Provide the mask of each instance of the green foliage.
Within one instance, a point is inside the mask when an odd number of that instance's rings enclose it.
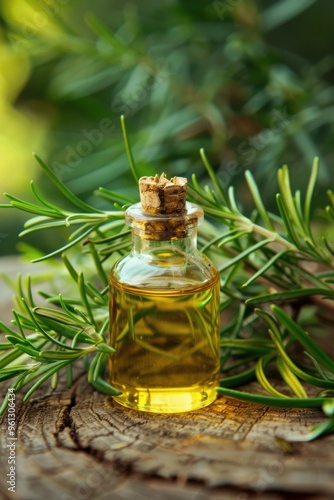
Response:
[[[312,0],[264,2],[253,0],[211,2],[171,1],[164,3],[151,0],[137,5],[119,0],[83,1],[79,2],[53,2],[54,10],[40,2],[31,2],[23,15],[13,19],[5,7],[0,7],[3,20],[3,37],[12,53],[27,58],[32,72],[20,99],[31,107],[38,96],[38,112],[42,112],[51,129],[47,150],[51,168],[82,199],[90,199],[92,183],[133,196],[135,191],[123,147],[119,119],[121,113],[131,119],[131,137],[139,175],[154,174],[153,162],[163,165],[169,175],[180,175],[189,170],[195,171],[200,180],[204,181],[206,174],[196,153],[199,141],[210,154],[211,164],[224,186],[233,178],[234,186],[244,182],[242,173],[248,168],[255,172],[260,186],[267,185],[264,194],[266,207],[271,203],[276,188],[273,167],[288,162],[294,178],[303,178],[304,169],[309,170],[313,156],[321,157],[320,182],[327,182],[333,175],[329,167],[332,157],[334,92],[331,81],[332,59],[320,45],[323,38],[330,48],[331,25],[321,24],[322,37],[308,37],[314,26],[314,18],[321,21],[331,18],[330,6]],[[102,120],[110,120],[110,127],[101,129]],[[308,42],[313,50],[311,57]]]
[[[279,192],[277,196],[278,215],[267,210],[252,175],[248,170],[246,178],[255,207],[250,217],[242,213],[231,185],[227,191],[219,181],[202,149],[200,153],[212,185],[202,188],[194,174],[188,192],[189,198],[203,206],[207,219],[199,234],[200,245],[216,264],[221,274],[221,313],[225,321],[221,331],[222,375],[220,393],[256,403],[289,407],[322,407],[329,420],[311,431],[307,440],[333,430],[334,359],[321,347],[319,340],[329,330],[323,315],[327,303],[334,300],[333,280],[334,276],[333,242],[326,239],[312,223],[311,212],[312,199],[318,168],[318,160],[314,161],[304,203],[299,192],[292,193],[288,166],[278,170]],[[87,380],[104,394],[115,395],[115,390],[104,379],[107,360],[112,350],[108,345],[106,335],[108,328],[108,274],[111,262],[129,250],[129,232],[124,221],[124,210],[133,200],[103,188],[94,193],[97,198],[101,196],[113,206],[111,211],[96,209],[71,193],[42,160],[37,157],[39,163],[63,195],[79,212],[62,209],[48,199],[31,183],[36,204],[8,195],[10,206],[36,215],[26,222],[23,234],[50,229],[56,231],[62,226],[69,230],[68,243],[47,255],[39,256],[35,261],[46,260],[52,263],[55,256],[61,253],[63,265],[68,275],[62,278],[62,284],[71,282],[73,287],[68,297],[55,293],[39,292],[46,302],[45,306],[37,305],[33,295],[30,278],[18,278],[13,323],[16,329],[1,323],[8,342],[0,343],[1,380],[13,379],[12,387],[20,389],[26,386],[25,401],[45,379],[51,378],[53,388],[57,385],[57,373],[64,369],[70,385],[72,365],[83,359],[87,367]],[[270,395],[250,394],[232,388],[251,380],[257,380],[261,389]],[[332,225],[333,194],[329,192],[329,206],[319,210],[325,224]],[[135,181],[140,175],[132,155],[122,118],[126,146]],[[270,379],[273,369],[282,381],[283,392],[276,389]],[[315,388],[320,388],[321,392],[315,396]]]

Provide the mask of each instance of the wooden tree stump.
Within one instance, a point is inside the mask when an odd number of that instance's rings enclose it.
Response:
[[[16,422],[17,426],[16,457],[16,492],[7,491],[9,443],[7,411],[1,421],[1,477],[0,497],[27,500],[85,500],[89,499],[136,500],[156,499],[161,500],[249,500],[253,499],[270,500],[294,499],[305,500],[328,500],[332,498],[334,487],[334,435],[324,437],[313,442],[288,442],[303,438],[311,426],[326,419],[318,409],[301,410],[269,408],[220,397],[209,407],[188,413],[164,415],[139,412],[121,407],[110,398],[97,393],[87,384],[85,372],[79,372],[71,389],[67,389],[61,377],[57,390],[53,391],[47,382],[23,405],[21,393],[16,394]],[[250,384],[245,389],[254,391],[255,385]],[[7,387],[3,384],[0,392],[4,395]]]

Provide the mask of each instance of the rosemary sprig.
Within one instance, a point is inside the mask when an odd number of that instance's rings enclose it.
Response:
[[[218,179],[203,150],[200,154],[212,185],[202,188],[194,175],[188,197],[203,207],[208,219],[198,235],[203,249],[215,262],[221,273],[221,311],[233,318],[221,330],[222,366],[221,387],[216,390],[225,395],[256,403],[289,407],[320,407],[330,419],[309,432],[308,440],[333,430],[334,359],[320,347],[316,335],[319,322],[316,317],[334,297],[333,283],[334,275],[333,242],[315,232],[311,214],[312,200],[318,169],[318,159],[314,161],[304,203],[299,192],[292,194],[288,166],[278,170],[277,213],[269,212],[265,207],[253,176],[248,170],[245,175],[255,208],[250,217],[243,213],[231,187],[226,191]],[[104,394],[114,395],[117,391],[106,382],[104,372],[109,355],[114,351],[108,344],[106,334],[108,327],[108,259],[114,260],[128,251],[130,232],[124,222],[124,209],[135,200],[102,188],[93,194],[112,204],[115,211],[98,210],[82,201],[69,191],[38,156],[37,161],[63,195],[80,211],[68,211],[49,201],[32,181],[31,188],[36,204],[7,195],[10,203],[1,208],[13,207],[35,215],[26,224],[21,236],[32,232],[65,227],[69,232],[67,242],[47,255],[39,256],[35,261],[45,260],[52,263],[57,255],[61,254],[65,275],[59,278],[66,294],[39,291],[46,304],[38,305],[33,293],[31,279],[17,279],[13,327],[0,323],[7,341],[0,343],[0,380],[12,379],[12,387],[26,390],[25,400],[47,379],[51,379],[52,387],[56,386],[58,373],[63,369],[70,385],[72,365],[84,359],[89,383]],[[254,379],[268,395],[250,394],[233,388]],[[329,206],[322,209],[323,220],[331,225],[334,217],[334,195],[328,191]],[[122,126],[126,148],[134,179],[139,178],[122,117]],[[282,391],[275,388],[270,380],[268,366],[276,371],[282,382]],[[319,397],[312,397],[316,388],[320,388]],[[8,404],[5,398],[1,408],[2,413]]]

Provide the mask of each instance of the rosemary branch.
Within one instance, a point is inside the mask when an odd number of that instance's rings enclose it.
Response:
[[[250,218],[239,208],[232,187],[225,191],[202,149],[200,154],[212,185],[202,188],[194,175],[188,194],[190,199],[201,204],[208,218],[199,235],[202,248],[217,265],[221,274],[221,312],[231,318],[221,331],[222,375],[220,393],[256,403],[289,407],[319,406],[330,419],[311,430],[307,440],[334,430],[334,359],[321,348],[316,336],[319,326],[318,318],[327,303],[334,300],[334,258],[333,242],[313,231],[311,207],[318,169],[318,159],[314,161],[303,205],[300,195],[291,191],[288,166],[278,170],[279,189],[276,215],[266,210],[254,178],[249,170],[245,175],[255,208]],[[105,381],[105,370],[109,355],[114,351],[108,344],[108,287],[109,259],[115,259],[128,251],[130,233],[124,222],[124,209],[135,200],[103,188],[93,194],[114,206],[112,211],[97,209],[74,196],[37,155],[38,163],[59,190],[79,211],[66,211],[46,198],[32,181],[31,188],[37,204],[8,195],[9,203],[1,208],[15,208],[34,215],[26,224],[21,236],[34,232],[63,227],[69,229],[68,242],[46,255],[40,256],[33,261],[55,262],[56,256],[62,254],[63,269],[68,274],[61,279],[71,291],[67,296],[39,291],[46,305],[38,305],[35,300],[30,279],[19,277],[15,286],[16,294],[12,328],[0,322],[0,326],[6,335],[6,341],[0,344],[0,380],[12,379],[11,387],[26,390],[24,401],[48,378],[56,388],[58,371],[66,371],[67,384],[71,385],[73,364],[85,360],[88,382],[104,394],[114,395],[118,392]],[[267,395],[254,395],[230,388],[255,379]],[[334,194],[328,191],[329,205],[320,211],[329,228],[334,218]],[[139,178],[122,116],[122,127],[126,148],[134,179]],[[278,392],[267,376],[269,366],[275,368],[285,387],[284,392]],[[292,346],[300,346],[304,353],[299,359],[293,355]],[[314,398],[314,388],[320,388],[319,397]],[[4,399],[0,411],[4,411],[8,401]],[[319,297],[327,300],[315,301]]]

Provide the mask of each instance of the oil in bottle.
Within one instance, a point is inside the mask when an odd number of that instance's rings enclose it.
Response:
[[[184,203],[179,212],[162,213],[155,207],[153,214],[143,210],[143,203],[130,207],[127,212],[127,220],[133,229],[133,247],[131,253],[117,262],[110,274],[110,344],[116,351],[110,358],[110,383],[123,394],[113,397],[118,402],[127,407],[150,412],[169,413],[193,410],[207,405],[215,400],[220,373],[219,324],[219,302],[220,288],[218,271],[208,259],[196,249],[197,224],[202,220],[202,210],[194,204]],[[153,184],[153,188],[162,184],[166,187],[165,178],[148,178]],[[167,203],[168,193],[164,192],[164,196],[159,196],[159,202]],[[173,189],[180,178],[174,178]]]

